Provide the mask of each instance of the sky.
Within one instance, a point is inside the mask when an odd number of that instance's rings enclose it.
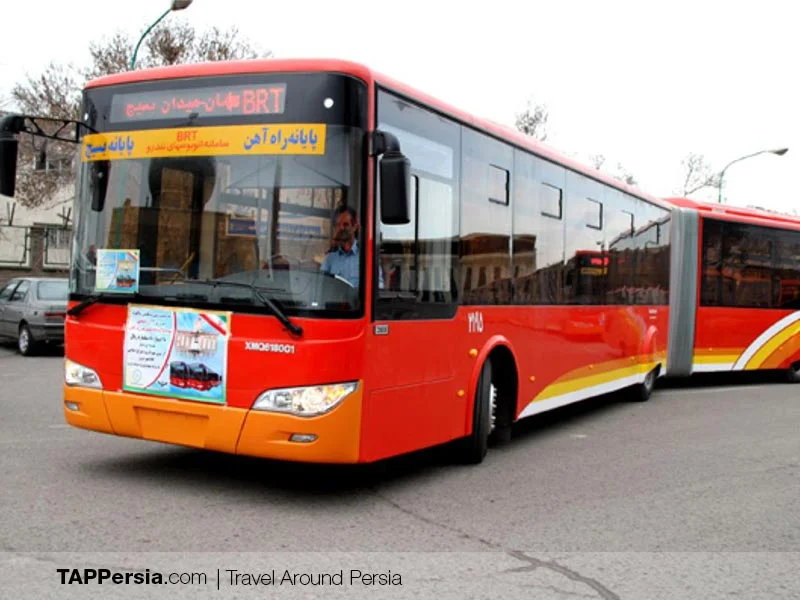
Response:
[[[494,0],[490,3],[416,0],[393,3],[350,1],[195,0],[187,10],[170,14],[164,23],[188,21],[198,29],[237,26],[242,37],[279,58],[304,57],[340,58],[360,62],[472,113],[511,126],[529,98],[546,105],[549,113],[547,145],[582,161],[594,154],[603,154],[611,171],[618,162],[637,179],[640,189],[657,196],[670,196],[682,190],[682,159],[691,152],[702,154],[717,172],[734,159],[760,151],[788,147],[788,153],[781,157],[767,153],[736,163],[724,174],[724,202],[737,206],[755,205],[783,212],[800,211],[800,192],[792,186],[793,176],[800,173],[800,80],[798,74],[800,6],[787,0],[740,3],[704,0],[661,2],[606,0],[602,2]],[[41,72],[50,60],[85,65],[89,44],[125,30],[137,38],[169,5],[169,0],[69,0],[40,0],[33,20],[29,4],[16,0],[3,4],[4,33],[0,38],[0,107],[11,108],[7,102],[13,83]],[[717,189],[693,197],[717,201]]]

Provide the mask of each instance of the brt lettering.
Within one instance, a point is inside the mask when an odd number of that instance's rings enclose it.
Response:
[[[279,113],[283,104],[283,95],[286,89],[277,88],[260,88],[256,90],[247,90],[243,92],[243,110],[244,114],[252,114]]]
[[[176,136],[178,142],[187,141],[195,141],[197,137],[197,130],[190,130],[186,131],[179,131]]]

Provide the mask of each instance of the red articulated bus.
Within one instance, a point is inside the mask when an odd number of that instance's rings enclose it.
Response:
[[[674,250],[682,275],[673,274],[683,301],[673,305],[671,315],[673,324],[667,370],[669,375],[684,376],[700,372],[744,371],[761,369],[784,370],[791,382],[800,382],[800,218],[749,208],[741,208],[701,202],[683,198],[668,198],[668,202],[676,207],[673,213]]]
[[[465,462],[481,462],[490,439],[505,439],[516,420],[612,391],[626,389],[632,399],[647,400],[667,354],[670,290],[670,205],[560,155],[513,130],[474,117],[359,64],[333,60],[264,60],[179,66],[130,72],[88,82],[80,121],[63,121],[56,137],[79,143],[81,155],[65,352],[64,415],[72,426],[113,434],[239,454],[298,461],[341,463],[368,462],[452,441]],[[3,191],[12,193],[16,135],[48,131],[35,116],[15,115],[2,120]],[[123,259],[136,280],[120,287],[110,276]]]

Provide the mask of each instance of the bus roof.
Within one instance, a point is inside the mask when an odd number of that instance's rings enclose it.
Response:
[[[137,70],[102,77],[90,81],[85,85],[85,89],[130,83],[159,80],[189,78],[208,76],[302,71],[339,72],[356,77],[368,82],[374,81],[379,85],[419,102],[434,110],[548,160],[552,161],[580,174],[665,208],[670,206],[664,200],[640,190],[571,158],[512,128],[484,118],[480,118],[399,81],[375,71],[364,64],[338,59],[257,59],[253,60],[227,61],[186,64]]]
[[[800,217],[791,215],[773,212],[764,209],[739,207],[695,200],[682,197],[670,197],[663,200],[674,206],[692,209],[710,216],[723,216],[729,219],[757,224],[766,224],[776,227],[787,225],[793,229],[800,228]]]

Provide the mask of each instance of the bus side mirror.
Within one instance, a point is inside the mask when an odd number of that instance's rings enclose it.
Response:
[[[0,119],[0,194],[13,197],[15,192],[18,146],[18,133],[22,130],[23,118],[15,115],[10,115]]]
[[[92,210],[99,212],[103,210],[105,201],[108,183],[108,179],[109,161],[94,161],[89,163],[89,172],[91,192],[91,206]]]
[[[0,195],[13,197],[15,192],[16,171],[17,165],[18,139],[14,134],[6,133],[0,131]]]
[[[400,150],[399,142],[395,136],[387,132],[375,131],[375,148],[376,154],[383,154],[380,164],[380,174],[381,222],[390,225],[402,225],[410,223],[409,205],[410,161]]]

